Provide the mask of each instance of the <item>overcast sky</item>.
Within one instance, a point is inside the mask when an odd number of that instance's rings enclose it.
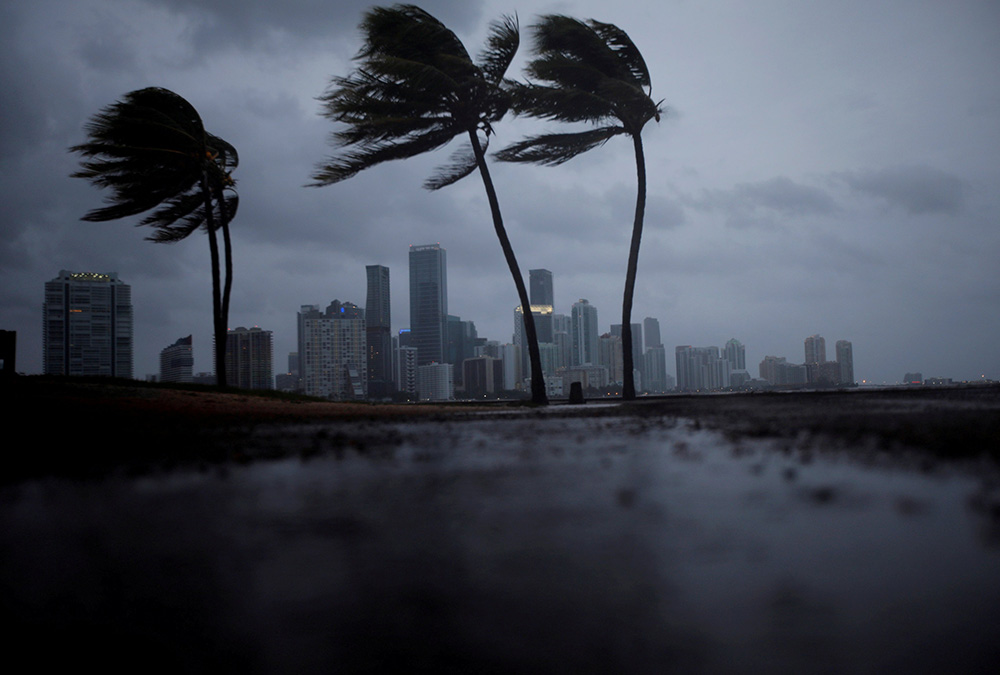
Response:
[[[535,16],[554,12],[615,23],[628,32],[648,61],[655,96],[670,112],[644,131],[650,191],[632,320],[657,316],[669,354],[675,345],[720,345],[733,336],[745,343],[751,374],[766,354],[803,362],[803,338],[819,332],[827,341],[829,359],[838,338],[853,341],[857,379],[893,383],[909,371],[961,379],[1000,378],[1000,6],[993,0],[841,0],[829,3],[722,0],[517,2],[435,0],[421,5],[448,25],[476,54],[491,20],[516,11],[522,28],[522,52],[508,75],[520,77]],[[408,326],[408,245],[439,242],[447,251],[450,313],[475,322],[480,336],[510,342],[517,297],[495,236],[478,174],[434,193],[420,185],[452,149],[404,162],[383,164],[334,187],[306,188],[315,165],[332,152],[326,140],[334,125],[320,117],[317,99],[335,75],[347,75],[361,42],[357,26],[369,2],[316,0],[0,0],[0,228],[0,328],[18,331],[18,371],[40,373],[43,285],[61,270],[115,272],[132,287],[135,316],[135,374],[157,373],[160,349],[193,333],[196,371],[211,371],[211,301],[208,245],[201,232],[176,245],[152,244],[134,222],[84,223],[79,218],[102,203],[102,193],[71,174],[79,161],[66,148],[82,141],[86,118],[131,90],[160,85],[183,95],[200,111],[207,129],[236,145],[241,206],[233,227],[236,268],[230,327],[258,325],[274,332],[277,373],[295,346],[295,315],[301,304],[365,303],[365,264],[384,264],[391,269],[393,329]],[[557,312],[569,313],[573,302],[585,297],[598,308],[601,332],[618,323],[636,186],[631,143],[620,137],[558,168],[494,164],[494,181],[521,270],[542,267],[553,271]],[[493,150],[551,125],[509,118],[497,125]]]

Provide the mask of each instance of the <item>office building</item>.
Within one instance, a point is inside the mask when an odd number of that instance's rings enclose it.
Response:
[[[572,343],[571,366],[598,365],[598,324],[597,309],[585,299],[581,299],[572,306],[570,335]]]
[[[444,361],[455,365],[453,372],[455,387],[461,387],[463,383],[463,372],[461,364],[467,359],[475,357],[475,348],[478,337],[474,321],[463,321],[459,316],[449,315],[447,319],[446,350]]]
[[[532,305],[546,305],[550,307],[554,306],[553,276],[551,271],[544,269],[529,270],[529,300]]]
[[[539,305],[531,304],[531,311],[536,331],[536,336],[540,350],[544,344],[553,344],[554,340],[553,329],[553,317],[551,305]],[[514,310],[514,329],[513,342],[520,347],[522,360],[521,367],[523,373],[530,373],[530,356],[528,348],[528,343],[523,313],[521,306],[517,306]]]
[[[485,355],[464,360],[462,366],[465,398],[481,398],[501,392],[503,386],[503,360]]]
[[[160,354],[160,365],[159,382],[170,382],[189,383],[193,382],[193,357],[192,336],[190,335],[184,338],[180,338],[173,344],[162,350]]]
[[[367,265],[366,269],[367,281],[367,294],[365,315],[366,326],[368,396],[372,398],[384,398],[390,396],[393,390],[392,381],[392,341],[390,313],[390,279],[389,268],[381,265]]]
[[[409,247],[410,328],[412,343],[418,350],[418,365],[444,362],[446,354],[448,308],[447,299],[446,251],[437,244]]]
[[[227,332],[226,356],[225,363],[227,386],[244,389],[273,389],[273,347],[272,332],[256,327],[251,328],[239,327]]]
[[[118,279],[117,274],[81,273],[61,270],[58,277],[46,283],[43,313],[43,371],[50,375],[133,377],[133,312],[130,286]]]
[[[662,346],[658,319],[650,317],[646,317],[643,321],[643,328],[645,347],[647,350],[654,347]]]
[[[309,395],[337,400],[353,400],[365,398],[367,393],[367,332],[365,311],[352,303],[335,300],[321,313],[315,306],[304,305],[298,321],[302,331],[298,341],[303,345],[299,360],[305,393]]]

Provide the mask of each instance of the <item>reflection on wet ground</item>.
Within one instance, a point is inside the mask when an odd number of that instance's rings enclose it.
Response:
[[[356,434],[334,425],[258,428],[247,442],[255,452],[274,445],[290,459],[90,482],[47,479],[0,490],[3,613],[20,621],[14,645],[46,644],[35,662],[92,657],[123,668],[136,650],[165,670],[269,672],[439,671],[448,672],[987,672],[1000,663],[1000,492],[994,467],[895,461],[860,448],[826,447],[817,439],[732,438],[684,420],[557,414],[507,419],[487,415],[466,422],[382,423]]]

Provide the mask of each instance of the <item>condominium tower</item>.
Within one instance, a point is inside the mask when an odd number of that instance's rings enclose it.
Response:
[[[273,389],[273,345],[272,332],[258,327],[247,328],[240,327],[227,331],[226,358],[226,381],[229,386],[244,389]]]
[[[43,373],[51,375],[133,377],[133,312],[130,286],[118,279],[117,274],[81,273],[61,270],[58,277],[46,283],[43,313]]]
[[[367,283],[366,318],[368,396],[374,398],[388,397],[392,392],[392,341],[390,315],[390,301],[389,268],[381,265],[366,265]]]
[[[412,345],[418,349],[418,365],[444,362],[446,351],[448,306],[447,308],[447,295],[446,250],[436,244],[419,246],[410,246],[409,253],[410,326]]]

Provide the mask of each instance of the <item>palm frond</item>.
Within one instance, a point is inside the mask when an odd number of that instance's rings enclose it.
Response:
[[[512,110],[518,115],[526,115],[554,121],[571,123],[580,122],[598,123],[615,118],[615,108],[612,101],[582,89],[571,87],[553,87],[530,84],[514,84],[510,89]]]
[[[486,81],[494,85],[498,85],[502,82],[509,67],[519,47],[520,40],[519,27],[516,16],[503,16],[500,20],[492,23],[486,45],[477,59]]]
[[[313,182],[309,185],[316,187],[333,184],[347,179],[366,169],[386,161],[409,158],[441,147],[448,143],[456,134],[452,129],[445,129],[399,139],[358,144],[358,149],[346,152],[329,160],[324,164],[320,165],[313,175]]]
[[[619,62],[629,71],[633,80],[639,85],[646,88],[648,94],[651,87],[651,82],[647,66],[640,52],[627,34],[616,25],[601,22],[591,19],[588,24],[618,58]]]
[[[365,41],[356,58],[359,64],[349,76],[334,78],[321,100],[323,116],[341,125],[330,137],[337,153],[315,169],[312,187],[340,182],[372,166],[390,160],[407,158],[442,147],[458,134],[478,131],[490,136],[493,124],[504,116],[510,107],[509,94],[499,86],[519,44],[519,29],[515,18],[506,17],[493,25],[479,65],[473,63],[460,40],[434,17],[414,5],[398,5],[388,8],[374,8],[366,14],[361,26]],[[424,184],[431,190],[451,184],[471,172],[467,153],[459,152]]]
[[[437,190],[452,184],[471,174],[476,169],[478,165],[475,153],[470,142],[466,142],[450,156],[449,163],[436,169],[434,175],[423,183],[424,188],[430,190]],[[480,140],[484,153],[488,147],[489,137],[487,136]]]
[[[532,163],[548,166],[556,166],[605,143],[613,136],[626,133],[625,128],[618,126],[608,126],[575,133],[555,134],[547,134],[531,137],[513,144],[494,154],[498,160],[507,162]]]

